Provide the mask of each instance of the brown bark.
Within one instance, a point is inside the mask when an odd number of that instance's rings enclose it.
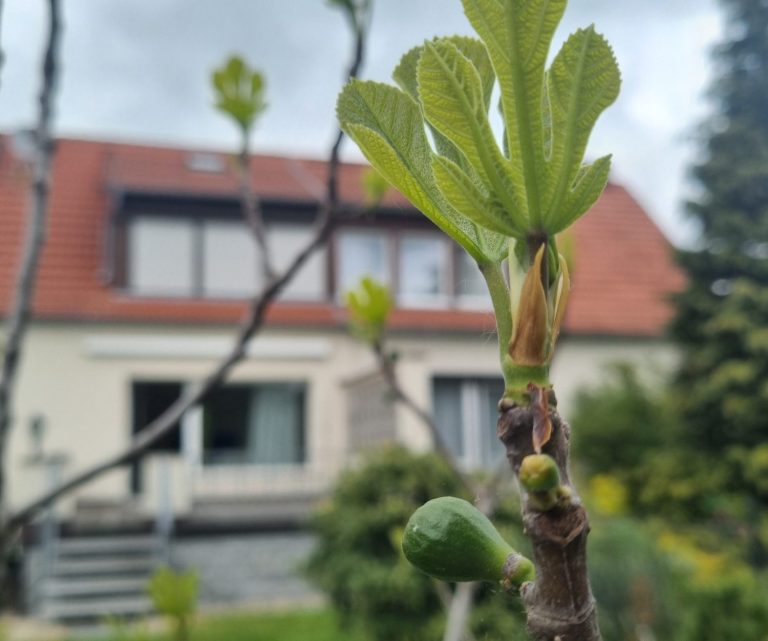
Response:
[[[239,191],[242,214],[246,222],[249,226],[257,248],[260,269],[266,280],[270,282],[275,276],[271,255],[271,249],[268,240],[261,201],[252,190],[250,169],[251,165],[251,158],[249,146],[249,134],[246,130],[243,134],[243,143],[237,158],[237,165],[239,184]]]
[[[535,641],[600,641],[595,601],[589,583],[586,559],[586,545],[589,526],[586,513],[570,480],[569,469],[569,451],[570,429],[553,408],[554,402],[549,409],[552,428],[551,438],[543,445],[542,452],[551,456],[557,462],[562,482],[571,492],[570,499],[564,504],[547,511],[536,511],[525,496],[523,504],[523,519],[526,532],[532,543],[536,575],[535,581],[524,585],[521,594],[526,611],[528,632]],[[534,453],[533,441],[534,409],[503,402],[497,428],[499,437],[505,446],[509,463],[517,476],[524,457]]]
[[[46,234],[51,167],[54,149],[51,128],[53,104],[58,78],[58,55],[61,30],[61,20],[59,0],[49,0],[49,25],[42,68],[38,115],[35,131],[35,149],[32,164],[26,232],[13,298],[7,317],[7,326],[2,349],[2,362],[0,366],[0,606],[5,606],[7,590],[7,558],[15,537],[13,530],[6,530],[6,474],[8,437],[13,423],[12,401],[25,337],[29,322],[37,272]]]

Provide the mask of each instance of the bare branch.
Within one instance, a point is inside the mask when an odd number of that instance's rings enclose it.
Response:
[[[339,208],[338,189],[339,150],[344,134],[339,130],[329,156],[326,196],[320,206],[314,234],[308,243],[280,276],[268,281],[259,293],[252,301],[248,315],[241,325],[230,353],[202,380],[192,387],[159,417],[137,433],[127,449],[77,474],[59,486],[31,501],[14,513],[4,525],[4,532],[9,533],[22,526],[39,511],[73,490],[115,468],[139,459],[156,442],[172,431],[185,412],[201,401],[218,385],[223,382],[236,364],[245,356],[248,343],[263,325],[266,312],[270,305],[305,263],[312,253],[325,243],[332,229],[334,215]],[[356,77],[362,64],[366,34],[361,30],[356,33],[353,59],[348,72],[348,79]]]
[[[244,131],[241,149],[237,159],[237,168],[239,176],[239,191],[242,213],[250,228],[259,252],[260,268],[266,280],[270,281],[275,278],[275,274],[272,262],[270,245],[268,241],[261,202],[252,189],[250,167],[251,163],[249,145],[249,133]]]
[[[382,341],[377,341],[371,346],[377,361],[379,369],[395,401],[401,403],[427,427],[438,454],[442,457],[461,482],[467,491],[473,493],[474,488],[472,484],[463,472],[457,460],[446,444],[444,439],[432,416],[417,403],[405,390],[400,384],[396,374],[394,356],[386,350]]]
[[[35,154],[32,163],[32,175],[29,194],[30,199],[25,240],[13,300],[8,315],[0,375],[0,510],[4,511],[5,487],[5,453],[8,436],[12,423],[12,399],[25,336],[28,325],[40,255],[45,241],[50,185],[51,166],[54,148],[51,132],[53,101],[58,79],[58,55],[61,26],[59,0],[49,0],[49,28],[42,70],[42,84],[39,97],[39,109],[35,133]]]

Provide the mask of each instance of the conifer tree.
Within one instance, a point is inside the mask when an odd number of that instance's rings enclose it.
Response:
[[[678,298],[678,312],[672,331],[684,350],[676,391],[682,411],[686,444],[717,456],[739,448],[747,455],[757,444],[768,442],[768,0],[721,0],[728,15],[726,40],[716,51],[718,74],[711,90],[716,109],[703,128],[704,142],[700,161],[692,170],[700,192],[689,205],[690,214],[700,226],[703,240],[700,250],[680,253],[680,262],[690,279],[686,290]]]

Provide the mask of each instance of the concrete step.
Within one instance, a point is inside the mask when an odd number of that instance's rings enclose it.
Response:
[[[312,495],[295,495],[260,497],[256,498],[250,496],[232,497],[199,496],[194,499],[186,521],[192,523],[219,522],[230,523],[245,522],[264,523],[279,522],[302,523],[308,520],[323,496],[314,494]]]
[[[110,577],[98,577],[55,579],[48,579],[41,587],[40,593],[43,598],[53,600],[71,599],[87,596],[98,598],[121,596],[145,596],[148,581],[146,577]]]
[[[57,600],[44,603],[40,612],[42,619],[64,621],[73,620],[83,621],[88,620],[97,620],[102,621],[110,617],[127,617],[142,616],[152,613],[153,609],[150,600],[146,597],[110,597],[112,598],[95,599]]]
[[[60,557],[68,557],[114,555],[150,554],[158,548],[158,540],[152,536],[117,536],[113,537],[93,536],[85,536],[69,539],[63,539],[58,542],[57,550]]]
[[[70,577],[81,577],[97,575],[128,576],[134,577],[137,575],[148,576],[156,565],[152,558],[146,557],[137,558],[133,557],[111,557],[99,558],[62,559],[56,561],[53,568],[53,576],[57,578]]]

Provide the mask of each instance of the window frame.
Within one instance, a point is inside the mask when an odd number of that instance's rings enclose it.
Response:
[[[342,244],[344,238],[366,236],[383,240],[385,262],[384,269],[386,276],[384,284],[391,288],[396,281],[397,270],[395,264],[397,257],[395,246],[395,234],[391,227],[377,226],[349,225],[339,228],[334,235],[330,254],[333,266],[331,273],[333,284],[333,298],[340,306],[345,304],[344,298],[346,291],[346,287],[342,282]],[[353,287],[357,284],[353,283]]]
[[[330,244],[329,258],[331,265],[328,274],[331,299],[335,304],[343,306],[344,289],[341,280],[341,237],[350,234],[368,234],[383,237],[388,248],[388,256],[387,284],[393,293],[397,309],[435,311],[461,311],[487,313],[493,311],[490,297],[463,295],[459,293],[459,281],[461,253],[466,251],[433,226],[429,226],[413,221],[406,222],[389,219],[373,221],[356,222],[338,227]],[[400,269],[400,256],[402,241],[406,236],[422,235],[439,238],[443,245],[443,250],[447,255],[444,260],[446,269],[443,278],[444,291],[439,300],[417,301],[413,303],[404,302],[400,293],[401,278]],[[474,265],[474,259],[468,258]]]
[[[451,373],[435,373],[431,375],[430,395],[432,415],[437,417],[438,413],[435,405],[437,384],[441,381],[457,382],[459,386],[459,413],[461,417],[461,453],[453,453],[457,461],[462,468],[469,471],[484,469],[491,469],[496,465],[496,461],[483,461],[484,450],[483,442],[490,434],[484,434],[480,419],[483,399],[483,385],[498,384],[503,392],[503,380],[500,375],[493,374],[458,375]],[[498,454],[499,460],[503,459],[503,449],[499,447]],[[494,433],[492,429],[490,435]],[[438,423],[438,432],[440,427]]]
[[[294,462],[258,463],[253,462],[233,463],[213,463],[206,461],[207,448],[205,443],[204,424],[204,410],[209,398],[192,406],[178,422],[176,435],[165,439],[159,446],[150,449],[150,453],[170,454],[186,460],[187,453],[185,420],[191,415],[195,421],[200,421],[195,430],[201,440],[196,446],[201,457],[199,462],[204,468],[239,467],[246,467],[264,469],[272,469],[276,467],[307,467],[311,462],[310,402],[311,386],[309,380],[298,378],[289,379],[258,379],[236,380],[216,389],[227,390],[234,388],[243,388],[251,391],[266,386],[294,386],[300,388],[298,415],[300,420],[299,433],[299,453],[298,460]],[[184,393],[186,388],[190,383],[181,377],[161,378],[154,376],[133,376],[129,381],[127,391],[130,414],[129,427],[129,438],[133,438],[138,429],[143,429],[147,425],[139,425],[136,401],[139,396],[138,389],[156,385],[166,387],[175,386],[179,387],[179,399]],[[132,489],[140,489],[140,478],[134,470],[131,479]],[[166,441],[173,441],[173,446],[168,447]]]
[[[238,202],[225,199],[209,199],[193,197],[175,198],[154,195],[138,194],[129,199],[118,211],[113,238],[110,242],[112,256],[110,262],[115,266],[107,272],[111,275],[111,283],[124,294],[133,298],[156,300],[170,299],[183,300],[221,301],[226,302],[248,300],[249,294],[234,295],[207,292],[204,281],[205,229],[207,223],[228,223],[243,224],[247,234],[247,225],[242,216]],[[193,242],[191,261],[191,286],[189,291],[179,293],[145,292],[137,291],[131,282],[131,226],[139,219],[161,219],[189,221],[192,228]],[[312,229],[317,215],[317,206],[299,203],[263,203],[265,224],[268,232],[271,226],[305,228]],[[280,302],[311,304],[324,303],[329,300],[331,271],[330,251],[320,251],[323,273],[319,295],[312,297],[299,297],[279,298]],[[264,280],[264,275],[258,271],[256,293]],[[256,268],[261,269],[257,253]]]
[[[396,240],[397,279],[394,291],[398,307],[404,309],[450,309],[454,307],[455,291],[455,270],[454,259],[450,239],[439,231],[414,229],[416,230],[400,230],[397,235]],[[408,239],[421,239],[436,240],[439,244],[443,271],[439,274],[440,282],[440,292],[433,297],[429,296],[407,295],[402,291],[403,281],[401,275],[403,259],[404,261],[403,247]]]
[[[301,388],[298,413],[300,419],[299,434],[299,455],[297,461],[281,462],[255,462],[245,461],[241,463],[223,462],[213,462],[207,459],[208,449],[205,442],[204,416],[201,432],[202,441],[201,446],[202,462],[203,468],[242,467],[257,468],[266,470],[278,467],[303,467],[308,465],[310,461],[309,416],[308,412],[309,404],[309,394],[310,386],[306,380],[249,380],[245,381],[237,380],[222,386],[220,390],[245,389],[252,392],[261,387],[270,386],[297,386]],[[198,406],[204,411],[205,401]]]

